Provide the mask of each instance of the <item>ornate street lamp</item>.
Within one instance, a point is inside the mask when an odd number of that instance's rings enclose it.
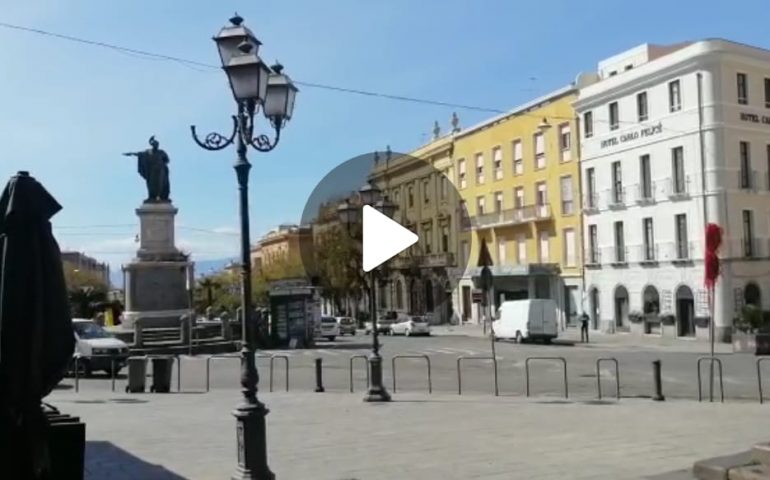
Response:
[[[386,402],[392,400],[383,383],[382,366],[382,359],[379,353],[380,348],[377,321],[376,288],[376,280],[377,270],[376,268],[367,273],[369,296],[369,312],[372,324],[372,352],[369,357],[370,380],[370,387],[363,401],[370,402]],[[398,207],[386,198],[382,198],[382,191],[372,182],[367,182],[358,192],[362,205],[371,206],[391,219],[394,215]],[[352,230],[351,225],[357,222],[360,217],[360,207],[355,207],[345,200],[337,209],[340,221],[347,226],[349,234]]]
[[[217,45],[223,70],[227,75],[237,107],[237,114],[233,116],[233,128],[229,136],[214,132],[207,135],[202,140],[198,137],[195,126],[191,126],[192,137],[201,148],[212,151],[221,150],[236,142],[237,157],[234,167],[238,179],[241,241],[241,260],[240,264],[241,284],[242,338],[241,359],[241,380],[243,399],[234,412],[237,422],[238,464],[233,479],[275,479],[267,464],[267,448],[265,419],[268,409],[257,398],[259,378],[255,363],[255,344],[251,295],[250,226],[248,206],[248,182],[251,165],[246,156],[249,145],[258,151],[267,152],[275,148],[279,141],[281,129],[292,116],[297,89],[279,64],[269,68],[258,56],[260,42],[248,28],[243,25],[243,19],[236,14],[230,21],[213,39]],[[263,134],[254,136],[254,118],[260,108],[275,132],[273,140]]]

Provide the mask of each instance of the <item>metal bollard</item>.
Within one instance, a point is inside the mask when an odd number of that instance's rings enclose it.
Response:
[[[655,390],[655,394],[652,398],[653,401],[665,401],[665,398],[662,393],[661,368],[661,360],[656,360],[652,362],[653,366],[653,370]]]
[[[323,386],[322,373],[322,358],[316,358],[315,360],[316,386],[315,392],[319,393],[323,393],[325,390]]]

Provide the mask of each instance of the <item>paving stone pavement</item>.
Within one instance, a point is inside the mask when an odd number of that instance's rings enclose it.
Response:
[[[770,440],[770,405],[739,403],[714,404],[685,401],[654,402],[638,399],[605,402],[567,401],[546,397],[536,398],[399,394],[391,404],[364,404],[359,394],[274,393],[261,395],[271,410],[268,420],[269,460],[279,480],[479,479],[637,479],[689,467],[696,460],[743,450],[757,442]],[[204,394],[128,395],[120,393],[56,391],[47,400],[66,413],[79,416],[87,423],[87,478],[91,480],[201,480],[229,478],[235,461],[234,420],[230,413],[239,397],[236,390],[220,390]]]

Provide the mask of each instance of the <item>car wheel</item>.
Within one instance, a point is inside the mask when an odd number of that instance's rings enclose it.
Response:
[[[330,336],[326,337],[328,341],[334,341],[336,337],[334,336]]]
[[[92,370],[89,361],[85,359],[80,359],[76,364],[75,362],[72,369],[77,368],[77,372],[78,376],[82,378],[89,377],[92,375]]]
[[[523,343],[523,339],[522,335],[520,331],[518,331],[516,332],[515,341],[518,345],[519,344]]]
[[[351,331],[351,336],[355,336],[356,334],[356,333],[354,330],[352,333]]]

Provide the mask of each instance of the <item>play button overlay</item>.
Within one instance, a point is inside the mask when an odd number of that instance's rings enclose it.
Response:
[[[318,290],[322,311],[329,315],[354,317],[362,321],[368,316],[372,281],[375,285],[377,311],[428,317],[435,323],[460,322],[459,316],[472,308],[471,293],[475,288],[475,264],[469,266],[475,246],[471,240],[471,231],[475,223],[455,185],[457,178],[457,160],[452,157],[452,149],[447,144],[437,150],[421,148],[411,154],[392,152],[386,148],[362,154],[333,165],[313,188],[306,201],[295,237],[288,240],[299,239],[302,268],[302,279],[292,270],[291,282],[308,282]],[[306,160],[312,164],[328,163],[328,158],[310,156]]]
[[[362,210],[363,216],[363,246],[362,250],[363,270],[369,272],[380,265],[418,242],[418,236],[410,230],[402,226],[370,206],[364,205]]]

